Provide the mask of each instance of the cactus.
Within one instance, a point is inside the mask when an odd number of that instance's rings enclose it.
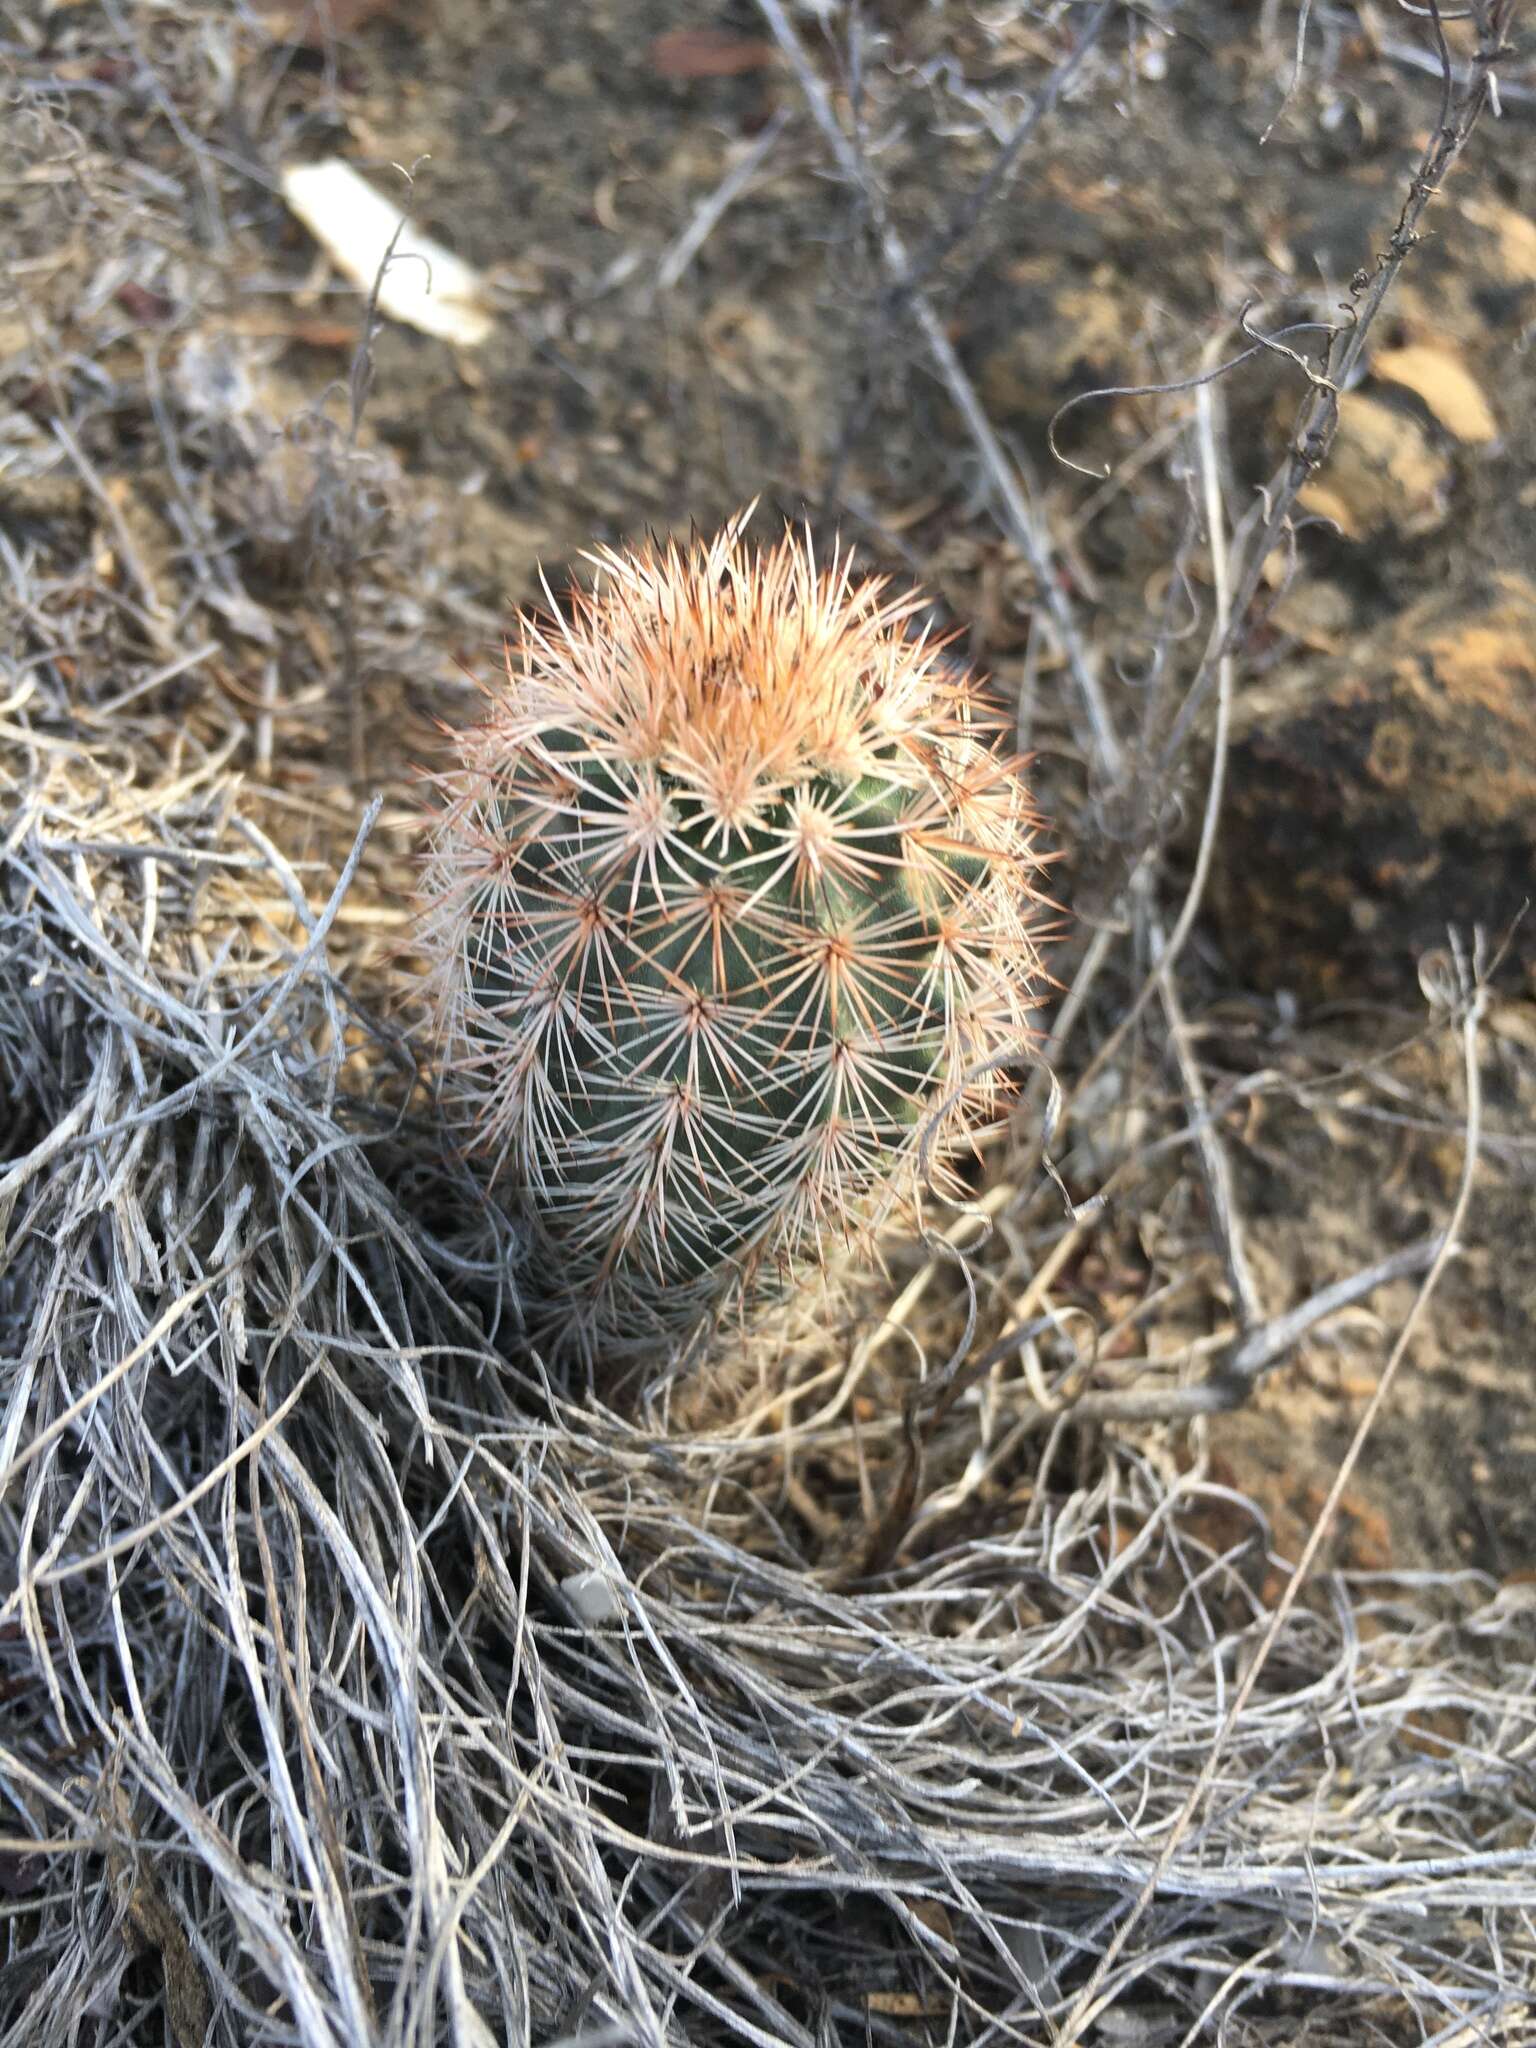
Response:
[[[1007,1058],[1029,1039],[1028,1012],[1040,986],[1033,809],[974,680],[911,624],[923,601],[853,577],[846,557],[819,567],[809,536],[792,531],[763,554],[743,539],[744,514],[712,541],[590,555],[596,578],[545,617],[519,616],[483,723],[459,737],[425,864],[423,934],[446,1099],[478,1148],[522,1183],[546,1247],[545,1289],[608,1332],[688,1326],[753,1273],[814,1251],[823,1231],[866,1230],[1011,1092]]]

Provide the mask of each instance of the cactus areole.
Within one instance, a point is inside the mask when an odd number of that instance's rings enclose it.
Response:
[[[559,1294],[614,1330],[689,1325],[760,1266],[810,1254],[827,1234],[867,1229],[1006,1100],[1040,982],[1033,810],[973,679],[913,624],[923,600],[853,576],[846,558],[818,564],[809,536],[792,531],[766,552],[748,543],[739,519],[712,541],[592,555],[594,581],[547,615],[518,617],[484,721],[458,738],[426,864],[424,923],[445,1099],[478,1148],[526,1192]]]

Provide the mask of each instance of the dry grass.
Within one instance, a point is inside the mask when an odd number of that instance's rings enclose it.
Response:
[[[1223,1155],[1225,1112],[1295,1078],[1210,1076],[1176,974],[1200,888],[1175,889],[1153,833],[1058,1007],[1036,1131],[998,1148],[971,1214],[935,1213],[838,1296],[787,1302],[699,1377],[608,1400],[550,1381],[518,1336],[518,1225],[453,1158],[403,1040],[374,1014],[379,940],[397,931],[405,839],[338,769],[362,694],[374,729],[413,703],[403,671],[442,672],[463,618],[351,396],[293,429],[198,351],[200,307],[239,267],[251,168],[207,146],[248,24],[105,9],[65,57],[145,67],[152,153],[108,95],[61,107],[36,77],[9,132],[21,333],[7,373],[9,473],[29,494],[0,531],[11,594],[0,722],[0,1872],[0,2044],[551,2042],[1535,2040],[1536,1600],[1476,1574],[1333,1573],[1303,1589],[1256,1506],[1219,1482],[1199,1416],[1240,1399],[1320,1319],[1442,1258],[1458,1217],[1321,1295],[1265,1319]],[[1157,814],[1090,633],[1063,602],[1050,615],[1101,821]],[[1165,707],[1171,746],[1226,696],[1256,530],[1236,535],[1217,628]],[[1117,1199],[1093,1255],[1140,1260],[1092,1316],[1062,1286],[1104,1209],[1067,1201],[1040,1165],[1051,1146],[1066,1182]],[[1182,418],[1207,542],[1223,553],[1212,413]],[[1433,984],[1435,1027],[1476,1053],[1480,982]],[[125,278],[179,310],[174,375],[159,333],[113,311]],[[1048,569],[1046,528],[1008,466],[1003,517]]]
[[[1152,2039],[1179,2040],[1208,2006],[1236,2039],[1422,2035],[1481,2013],[1513,2040],[1536,1887],[1527,1850],[1536,1608],[1475,1578],[1331,1581],[1327,1600],[1285,1622],[1245,1712],[1228,1726],[1229,1695],[1268,1625],[1266,1529],[1251,1505],[1123,1440],[1084,1444],[1058,1418],[1007,1500],[926,1498],[912,1556],[861,1582],[807,1554],[788,1481],[852,1440],[831,1421],[672,1436],[548,1388],[517,1355],[509,1233],[419,1129],[380,1119],[340,1086],[341,1048],[360,1033],[324,962],[339,886],[293,951],[248,911],[253,891],[293,880],[209,779],[175,791],[90,787],[75,756],[73,809],[45,799],[7,864],[0,1041],[22,1149],[4,1176],[5,1605],[6,2041],[63,2044],[108,2017],[112,2039],[304,2041],[597,2037],[793,2040],[950,2023],[967,2038],[1046,2038],[1122,1917],[1220,1735],[1205,1802],[1102,1991]]]

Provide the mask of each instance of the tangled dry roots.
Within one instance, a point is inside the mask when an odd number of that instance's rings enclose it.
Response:
[[[3,2043],[221,2043],[1045,2041],[1131,1903],[1218,1731],[1232,1679],[1263,1620],[1264,1527],[1244,1502],[1162,1478],[1125,1446],[1102,1443],[1085,1483],[1038,1481],[1037,1506],[857,1588],[810,1570],[759,1488],[762,1444],[661,1436],[547,1385],[515,1342],[508,1233],[420,1128],[364,1110],[347,1078],[391,1073],[394,1048],[347,1010],[326,968],[328,916],[309,909],[281,858],[214,778],[136,788],[125,766],[77,754],[25,797],[0,877],[0,1069],[11,1113],[0,1161],[0,1787]],[[1230,2041],[1422,2040],[1455,2020],[1530,2039],[1521,1986],[1533,1980],[1532,1743],[1536,1599],[1467,1575],[1438,1583],[1338,1582],[1318,1612],[1295,1614],[1227,1750],[1211,1799],[1110,1977],[1098,2039]]]

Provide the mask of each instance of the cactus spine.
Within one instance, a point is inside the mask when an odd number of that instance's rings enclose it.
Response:
[[[846,558],[819,567],[809,537],[792,532],[764,554],[744,541],[740,518],[712,541],[592,555],[595,581],[545,617],[519,616],[485,720],[462,738],[426,863],[424,928],[447,1097],[477,1143],[526,1190],[548,1252],[546,1286],[587,1311],[587,1327],[632,1334],[687,1325],[759,1266],[811,1251],[819,1232],[866,1228],[976,1121],[1010,1092],[1000,1060],[1024,1043],[1041,972],[1032,913],[1038,865],[1028,796],[974,685],[911,620],[923,601],[852,577]]]

